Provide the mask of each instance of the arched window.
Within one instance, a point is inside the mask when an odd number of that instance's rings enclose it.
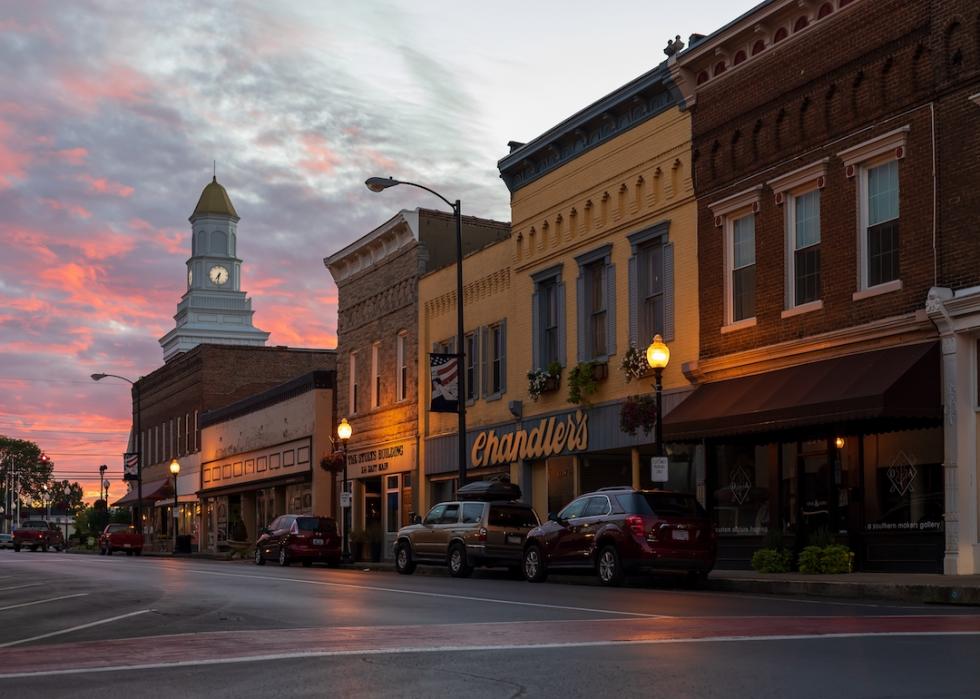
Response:
[[[209,247],[211,253],[218,253],[223,255],[227,255],[227,234],[221,231],[215,231],[211,234],[210,249]]]
[[[743,50],[739,50],[735,55],[733,61],[733,65],[737,65],[745,61],[747,57]]]
[[[754,43],[751,53],[753,56],[758,54],[762,52],[766,47],[765,42],[760,39]]]
[[[808,19],[804,16],[800,16],[796,21],[793,27],[794,34],[808,26]]]
[[[819,8],[817,18],[821,19],[829,15],[833,12],[833,6],[829,3],[825,3]]]
[[[773,43],[777,43],[787,37],[788,33],[785,27],[780,27],[776,32],[773,39]]]
[[[726,65],[724,61],[720,61],[715,65],[713,73],[715,77],[725,72],[726,68]]]
[[[696,84],[700,85],[706,82],[709,78],[707,71],[702,70],[698,74],[696,80]]]

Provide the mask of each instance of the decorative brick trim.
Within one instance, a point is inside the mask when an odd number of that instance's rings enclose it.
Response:
[[[715,224],[719,227],[722,225],[724,217],[731,213],[742,209],[751,207],[753,213],[758,213],[759,209],[759,204],[763,185],[759,184],[749,189],[730,196],[708,205],[715,217]]]
[[[911,126],[906,125],[839,152],[837,154],[844,164],[847,177],[853,177],[855,170],[854,166],[892,151],[896,160],[904,157],[907,137]]]
[[[824,188],[826,181],[826,168],[830,158],[824,158],[818,161],[802,167],[770,180],[766,184],[773,190],[776,205],[783,205],[785,198],[785,193],[807,184],[815,183],[818,189]]]

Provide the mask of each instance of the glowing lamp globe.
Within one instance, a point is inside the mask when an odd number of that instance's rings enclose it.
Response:
[[[177,459],[175,457],[171,462],[169,466],[170,473],[175,476],[179,473],[180,469],[180,465]]]
[[[351,437],[352,433],[352,428],[345,417],[338,426],[337,431],[338,436],[341,440],[346,441]]]
[[[669,349],[658,333],[647,349],[646,355],[649,366],[654,369],[662,369],[666,367],[669,361],[670,353]]]

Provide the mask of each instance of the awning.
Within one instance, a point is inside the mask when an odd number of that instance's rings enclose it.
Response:
[[[819,425],[838,425],[859,420],[889,419],[904,423],[940,420],[942,416],[939,343],[924,343],[839,357],[764,373],[706,384],[700,387],[664,418],[665,440],[681,440],[735,435],[744,432],[772,432]]]
[[[145,482],[142,485],[142,499],[144,503],[152,502],[167,497],[172,498],[173,494],[172,485],[172,479],[167,478],[158,480]],[[112,507],[127,506],[135,506],[139,501],[138,492],[135,486],[132,490],[111,505]]]

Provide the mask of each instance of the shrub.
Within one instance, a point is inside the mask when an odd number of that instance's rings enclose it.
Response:
[[[753,555],[751,562],[752,568],[758,572],[765,573],[784,573],[790,571],[792,564],[792,553],[786,549],[768,548],[764,548],[756,551]]]
[[[836,574],[852,572],[854,554],[847,546],[836,544],[826,546],[808,546],[804,548],[799,557],[799,571],[803,573]]]
[[[815,546],[806,546],[799,555],[798,568],[801,573],[805,573],[812,574],[821,572],[821,547]]]

